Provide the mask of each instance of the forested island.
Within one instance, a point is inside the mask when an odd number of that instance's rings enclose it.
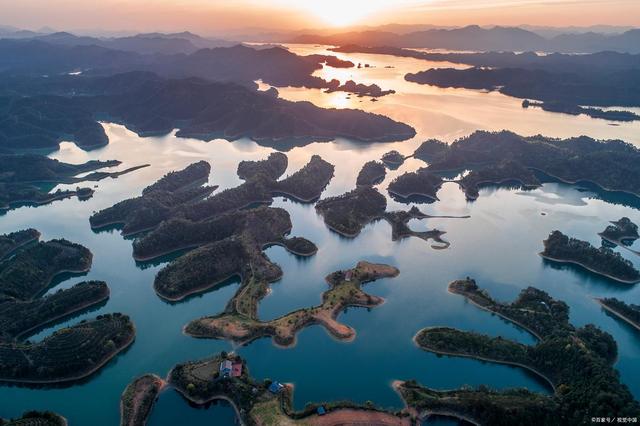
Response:
[[[91,76],[55,77],[46,81],[51,88],[17,95],[0,93],[0,147],[11,150],[34,148],[57,149],[61,140],[69,140],[86,149],[107,144],[107,136],[95,117],[99,116],[124,125],[142,136],[165,135],[179,128],[177,135],[209,141],[218,138],[233,140],[249,138],[261,144],[286,148],[343,137],[366,142],[379,142],[405,140],[415,136],[415,130],[408,125],[394,121],[384,116],[353,109],[322,109],[309,102],[290,102],[236,83],[195,78],[167,79],[151,73],[137,71],[103,77]]]
[[[637,166],[640,161],[640,150],[631,144],[616,140],[601,141],[584,136],[566,139],[557,139],[540,136],[524,137],[508,131],[495,132],[477,131],[469,136],[459,139],[449,145],[434,141],[428,141],[416,150],[416,158],[425,159],[430,163],[427,169],[433,173],[490,167],[495,168],[504,162],[514,162],[535,171],[541,171],[549,177],[568,183],[591,182],[608,191],[620,191],[640,196],[640,171]]]
[[[606,119],[604,120],[627,122],[638,120],[640,120],[640,116],[630,111],[612,110],[604,110],[599,108],[587,107],[583,107],[578,105],[562,102],[555,101],[541,102],[536,102],[525,99],[522,104],[523,108],[538,107],[545,111],[562,113],[572,115],[579,115],[583,114],[593,118]]]
[[[155,375],[151,374],[147,374],[137,378],[127,386],[121,397],[120,406],[121,419],[120,426],[144,426],[147,422],[148,418],[160,392],[166,384],[162,379]]]
[[[447,68],[433,68],[404,76],[407,81],[444,87],[492,90],[497,90],[506,95],[528,100],[533,99],[543,102],[534,104],[548,111],[572,114],[586,114],[593,117],[619,121],[637,120],[639,115],[624,111],[607,111],[596,108],[580,107],[584,105],[607,107],[616,106],[629,107],[640,106],[637,95],[637,76],[635,71],[640,64],[638,56],[608,51],[582,55],[556,53],[545,55],[532,52],[515,53],[511,52],[483,52],[469,53],[451,52],[447,53],[427,52],[388,46],[373,46],[346,45],[331,50],[349,53],[370,53],[412,58],[430,61],[466,64],[473,66],[465,69]]]
[[[155,183],[143,189],[141,196],[120,202],[111,207],[95,213],[89,219],[92,229],[99,229],[116,225],[122,226],[122,235],[130,235],[154,228],[161,222],[169,218],[181,209],[187,208],[190,204],[207,196],[217,189],[217,186],[200,186],[208,180],[210,165],[205,160],[192,164],[180,171],[169,173]]]
[[[21,418],[5,419],[0,418],[0,426],[67,426],[67,421],[64,417],[52,412],[46,412],[30,411],[23,414]]]
[[[414,197],[423,197],[433,201],[438,200],[437,193],[441,187],[443,182],[442,178],[431,172],[431,168],[421,168],[414,172],[408,172],[399,176],[390,183],[388,187],[388,192],[393,196],[397,197],[401,200],[408,200]]]
[[[75,313],[85,311],[106,301],[109,296],[109,289],[106,283],[98,281],[83,282],[68,288],[43,296],[55,277],[63,273],[83,273],[89,270],[92,260],[92,254],[86,247],[63,240],[54,240],[46,242],[40,242],[21,248],[14,256],[3,262],[0,268],[0,381],[23,384],[54,384],[78,380],[93,374],[133,341],[135,333],[133,325],[127,316],[119,314],[102,315],[91,321],[84,321],[69,327],[58,330],[43,340],[35,343],[23,340],[46,326],[64,319]],[[39,232],[27,229],[28,236],[37,239]]]
[[[68,184],[101,180],[108,177],[115,177],[136,170],[142,166],[135,167],[119,172],[96,172],[80,177],[76,176],[80,174],[101,169],[120,165],[120,161],[91,161],[77,165],[65,163],[41,155],[33,154],[4,155],[0,154],[0,203],[0,211],[27,204],[40,205],[75,196],[81,199],[87,198],[93,194],[93,189],[76,187],[76,190],[58,190],[54,192],[49,192],[49,188],[57,184]]]
[[[624,217],[617,221],[613,221],[605,230],[598,234],[601,237],[605,240],[613,244],[623,247],[627,247],[633,244],[640,236],[638,232],[638,226],[626,217]],[[635,254],[640,254],[636,251],[632,250]]]
[[[129,317],[118,313],[101,315],[90,321],[84,320],[72,326],[58,330],[40,342],[34,343],[0,343],[0,382],[27,384],[54,384],[80,380],[94,373],[133,342],[135,335],[135,329]]]
[[[322,305],[301,309],[270,321],[261,321],[257,318],[256,299],[251,300],[252,306],[247,307],[247,303],[242,300],[247,298],[241,288],[224,312],[217,316],[201,318],[188,324],[184,332],[194,337],[203,338],[228,339],[241,344],[246,344],[261,337],[272,337],[275,344],[287,347],[295,344],[296,334],[305,327],[314,324],[320,324],[333,336],[342,340],[352,340],[355,336],[355,331],[350,327],[336,321],[337,316],[348,307],[373,307],[382,303],[383,299],[367,294],[360,289],[363,284],[382,278],[398,276],[399,271],[391,266],[360,261],[354,269],[335,272],[327,276],[326,280],[330,288],[322,295]]]
[[[524,393],[520,399],[509,398],[501,392],[481,391],[482,398],[490,403],[482,405],[481,409],[471,401],[459,400],[451,410],[463,418],[468,417],[480,424],[495,424],[488,420],[510,414],[504,411],[505,407],[495,403],[505,399],[517,404],[513,409],[514,418],[505,418],[497,424],[517,424],[523,414],[530,413],[532,408],[529,404],[537,399],[541,415],[551,419],[551,424],[584,424],[596,413],[605,412],[614,417],[634,416],[640,409],[640,405],[636,402],[626,386],[620,382],[618,373],[612,368],[617,356],[617,347],[613,337],[591,324],[577,329],[569,323],[569,307],[563,302],[554,300],[545,292],[531,287],[523,290],[514,303],[506,304],[495,301],[471,279],[452,282],[449,287],[451,292],[465,296],[478,306],[528,330],[538,338],[538,344],[530,346],[500,337],[496,338],[472,332],[467,332],[445,327],[434,327],[421,330],[415,337],[416,343],[425,350],[439,354],[474,358],[486,361],[516,365],[531,371],[548,381],[554,390],[554,398],[540,396],[533,400]],[[441,396],[414,394],[426,407],[441,407]]]
[[[208,179],[210,165],[204,162],[195,163],[180,171],[170,173],[157,183],[146,188],[140,197],[122,201],[109,208],[98,212],[89,218],[93,229],[99,229],[116,225],[122,226],[123,235],[130,235],[154,229],[162,222],[174,218],[186,219],[195,222],[204,220],[259,204],[270,204],[275,196],[281,195],[300,202],[311,202],[317,200],[334,175],[334,166],[315,154],[304,167],[282,180],[275,180],[286,171],[286,155],[272,155],[265,160],[254,162],[245,161],[239,165],[238,172],[246,181],[237,187],[230,188],[208,197],[218,186],[198,186]]]
[[[596,300],[605,310],[639,330],[640,330],[640,305],[632,304],[628,304],[615,298],[597,298]]]
[[[92,262],[92,254],[88,249],[78,244],[72,243],[66,240],[53,240],[46,242],[39,242],[19,252],[0,268],[0,299],[29,300],[38,296],[48,287],[55,276],[64,272],[81,273],[89,270]]]
[[[367,224],[383,216],[387,205],[385,197],[374,188],[367,186],[361,186],[349,192],[339,196],[327,198],[319,201],[315,207],[317,212],[321,214],[327,226],[334,231],[344,236],[353,238],[357,236]]]
[[[533,172],[520,163],[514,161],[506,160],[495,165],[474,169],[458,181],[468,200],[476,200],[479,196],[479,189],[484,185],[501,185],[513,183],[526,189],[533,189],[541,186],[540,182]]]
[[[403,164],[406,158],[401,153],[396,150],[392,150],[384,154],[381,159],[384,164],[388,167],[392,169],[396,169]]]
[[[635,268],[631,262],[625,259],[618,253],[606,247],[595,248],[590,243],[566,236],[561,231],[553,231],[544,242],[544,250],[539,254],[544,258],[555,262],[575,264],[580,266],[587,270],[600,275],[625,284],[634,284],[640,282],[640,272]]]
[[[0,235],[0,260],[2,260],[14,253],[18,249],[32,242],[39,240],[40,234],[37,230],[30,228],[2,235]]]
[[[382,182],[386,175],[386,169],[383,163],[375,161],[370,161],[364,164],[357,177],[356,184],[358,186],[372,186]]]

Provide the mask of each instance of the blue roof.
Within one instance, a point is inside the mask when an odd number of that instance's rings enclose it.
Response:
[[[269,387],[269,391],[273,393],[278,393],[284,386],[278,382],[273,382]]]
[[[322,406],[321,406],[317,408],[317,413],[320,415],[324,415],[326,412],[325,408]]]

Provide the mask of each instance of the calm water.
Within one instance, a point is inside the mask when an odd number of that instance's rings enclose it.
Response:
[[[94,264],[88,275],[68,278],[56,288],[67,287],[86,279],[107,280],[112,292],[107,305],[45,330],[32,338],[38,341],[60,327],[106,312],[125,312],[133,318],[138,331],[134,345],[88,381],[68,387],[51,389],[0,387],[0,417],[12,417],[31,409],[50,409],[66,416],[72,425],[117,425],[120,393],[134,377],[149,372],[164,376],[175,363],[206,357],[222,350],[236,350],[247,359],[253,376],[295,383],[295,403],[300,409],[306,402],[347,398],[399,409],[402,403],[389,384],[396,379],[414,379],[438,389],[484,384],[499,388],[522,386],[548,393],[544,383],[520,369],[455,358],[441,358],[417,349],[410,339],[421,327],[445,325],[533,343],[532,336],[446,292],[448,281],[472,275],[497,298],[510,301],[524,286],[537,286],[571,305],[571,319],[577,326],[592,322],[614,335],[621,351],[616,367],[637,398],[640,393],[640,334],[603,313],[592,297],[614,296],[637,304],[640,300],[638,287],[621,286],[568,267],[559,268],[545,263],[537,255],[547,234],[555,229],[599,245],[597,234],[610,221],[625,216],[640,224],[640,201],[551,182],[531,192],[493,188],[484,189],[476,202],[469,204],[455,184],[445,184],[438,195],[442,201],[421,207],[426,213],[446,215],[471,215],[470,219],[433,219],[411,222],[413,229],[440,228],[452,247],[436,251],[419,238],[392,243],[390,226],[385,222],[372,223],[356,240],[344,239],[327,229],[312,207],[279,199],[273,204],[288,209],[294,225],[293,234],[309,238],[320,247],[315,258],[300,260],[277,246],[266,250],[270,258],[281,265],[285,275],[259,307],[259,316],[268,320],[297,308],[318,304],[325,288],[324,275],[351,266],[362,259],[398,266],[401,276],[368,284],[365,290],[385,298],[387,303],[371,310],[350,309],[339,319],[358,330],[354,343],[334,341],[321,327],[310,327],[299,334],[296,347],[279,350],[266,338],[239,349],[224,341],[195,340],[182,335],[181,327],[193,318],[220,312],[237,288],[237,282],[178,304],[166,304],[155,295],[151,283],[162,265],[136,264],[131,256],[131,240],[123,239],[118,231],[92,232],[87,218],[93,212],[135,195],[166,172],[204,158],[214,166],[210,181],[225,188],[239,184],[235,170],[240,160],[265,158],[271,150],[246,140],[205,142],[174,137],[141,138],[121,126],[104,123],[111,144],[87,153],[66,142],[52,157],[74,163],[95,159],[120,159],[120,169],[147,162],[153,166],[113,180],[100,181],[94,198],[83,203],[73,198],[37,208],[25,207],[0,215],[0,234],[27,227],[39,228],[45,240],[63,237],[86,246],[94,253]],[[336,165],[336,176],[322,196],[338,195],[352,188],[361,165],[391,149],[411,153],[422,140],[435,136],[450,140],[479,128],[507,128],[525,134],[541,133],[552,136],[585,135],[624,139],[640,145],[640,131],[630,123],[612,128],[604,121],[520,109],[520,102],[500,95],[469,91],[441,90],[404,83],[402,74],[428,67],[424,62],[371,55],[341,55],[377,67],[338,72],[353,73],[358,81],[373,82],[400,92],[377,103],[353,98],[335,106],[354,106],[385,113],[414,125],[420,132],[414,140],[399,144],[365,145],[342,140],[289,150],[289,173],[303,166],[314,153]],[[192,408],[171,389],[162,394],[149,422],[151,426],[186,424],[234,425],[233,409],[222,403],[203,409]],[[339,101],[343,95],[288,89],[280,91],[284,98],[305,97],[323,106]],[[399,174],[424,166],[420,161],[410,160],[378,186],[385,195],[388,182]],[[640,267],[640,258],[624,250],[620,252]],[[389,209],[408,208],[389,199]]]

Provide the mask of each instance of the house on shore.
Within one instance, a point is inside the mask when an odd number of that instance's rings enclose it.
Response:
[[[219,370],[220,376],[224,377],[228,377],[232,374],[233,368],[233,364],[230,360],[226,360],[222,362],[221,361],[219,368]]]

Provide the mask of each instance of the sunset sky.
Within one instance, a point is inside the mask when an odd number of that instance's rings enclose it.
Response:
[[[332,27],[338,29],[354,25],[373,25],[393,23],[448,25],[488,24],[511,25],[526,24],[555,26],[607,24],[615,25],[640,26],[640,0],[312,0],[102,0],[98,2],[83,0],[0,0],[0,24],[33,29],[50,26],[60,29],[89,29],[146,31],[159,30],[168,31],[189,30],[204,33],[217,33],[232,28],[261,27],[275,29],[294,29]]]

